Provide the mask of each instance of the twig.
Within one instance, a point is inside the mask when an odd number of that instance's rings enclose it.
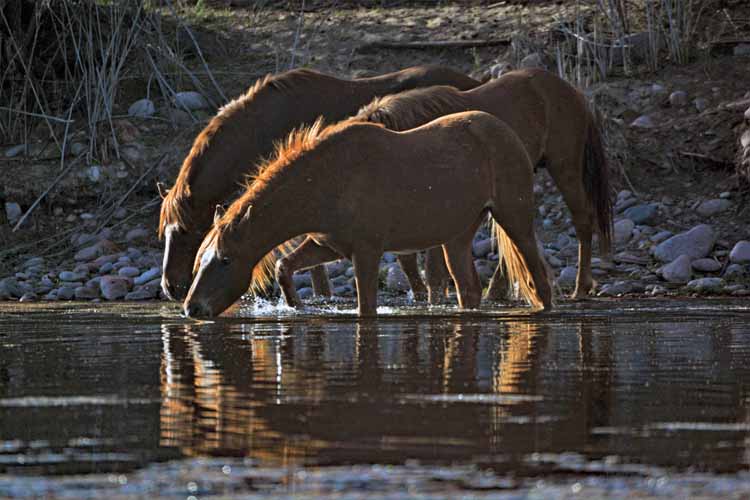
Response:
[[[16,224],[12,230],[12,232],[16,232],[30,214],[36,207],[41,201],[62,178],[71,170],[74,165],[76,165],[83,156],[84,155],[79,155],[59,174],[47,188],[35,201],[27,211],[23,215]]]
[[[14,113],[26,115],[34,117],[41,118],[51,121],[67,124],[73,123],[75,120],[61,118],[44,114],[37,113],[19,110],[6,107],[0,105],[0,110],[8,111]]]
[[[361,45],[357,48],[357,52],[364,52],[379,49],[432,49],[455,48],[474,48],[511,45],[511,39],[491,39],[489,40],[456,40],[434,41],[400,42],[377,41]]]

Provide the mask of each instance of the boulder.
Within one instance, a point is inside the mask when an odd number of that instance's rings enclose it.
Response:
[[[665,280],[671,283],[679,283],[683,284],[688,282],[691,277],[691,259],[686,255],[681,255],[672,262],[663,267],[661,273]]]
[[[730,253],[730,262],[737,264],[746,264],[750,263],[750,241],[743,240],[735,244]]]
[[[717,272],[722,268],[722,264],[716,260],[711,258],[704,258],[702,259],[698,259],[692,262],[692,268],[697,271],[702,272]]]
[[[730,208],[732,204],[730,200],[724,199],[711,199],[702,202],[697,208],[696,210],[698,214],[704,217],[710,217],[719,213],[725,211]]]
[[[686,232],[680,233],[664,241],[657,246],[654,251],[654,255],[659,261],[666,262],[672,262],[681,255],[686,255],[692,259],[697,259],[706,257],[712,249],[716,240],[716,235],[712,227],[704,223],[693,228]]]

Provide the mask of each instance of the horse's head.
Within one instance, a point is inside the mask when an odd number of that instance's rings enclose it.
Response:
[[[247,248],[249,242],[243,238],[244,231],[240,231],[240,223],[247,220],[252,207],[247,208],[244,213],[230,212],[225,218],[223,206],[217,206],[214,226],[202,242],[195,258],[194,266],[195,276],[183,305],[186,317],[212,317],[217,316],[227,309],[247,291],[251,282],[255,265],[263,256],[253,254],[253,248]]]

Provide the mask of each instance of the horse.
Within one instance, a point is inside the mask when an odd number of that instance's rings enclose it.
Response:
[[[466,112],[443,117],[405,133],[392,131],[379,124],[348,120],[324,127],[320,122],[292,133],[270,161],[262,167],[243,195],[225,211],[218,205],[213,226],[199,247],[194,266],[195,277],[182,308],[188,317],[214,317],[226,310],[252,285],[271,281],[275,247],[299,235],[308,234],[320,246],[329,248],[353,261],[360,316],[376,315],[379,262],[384,251],[409,253],[442,245],[461,308],[477,308],[481,301],[481,285],[473,263],[471,244],[475,231],[488,214],[492,216],[510,278],[518,281],[520,294],[536,308],[552,308],[552,289],[546,264],[540,255],[533,226],[534,217],[533,166],[522,142],[509,126],[485,112]]]
[[[450,85],[464,90],[479,85],[478,81],[446,67],[434,66],[417,66],[375,77],[347,80],[306,69],[293,70],[276,76],[268,76],[258,81],[242,96],[224,106],[196,138],[181,167],[174,186],[168,192],[159,184],[162,201],[159,226],[159,237],[165,239],[162,286],[165,295],[176,300],[183,300],[192,280],[192,266],[197,249],[211,225],[215,205],[223,202],[234,195],[246,176],[254,171],[258,163],[274,151],[274,142],[282,139],[298,126],[313,123],[320,115],[330,122],[344,119],[378,96],[423,86]],[[415,255],[399,259],[416,294],[427,295],[419,274]],[[324,266],[313,269],[315,292],[330,296],[330,288]]]
[[[382,124],[390,129],[399,131],[408,130],[448,114],[470,110],[486,111],[507,123],[521,139],[536,167],[545,166],[555,182],[572,214],[572,218],[579,242],[578,269],[574,298],[585,298],[593,287],[591,268],[592,238],[595,228],[598,232],[600,250],[609,256],[612,244],[612,206],[610,196],[609,175],[600,128],[582,93],[554,74],[541,69],[526,69],[511,72],[467,91],[462,91],[444,86],[417,89],[379,98],[361,109],[354,119]],[[279,260],[277,280],[289,284],[291,274],[303,264],[308,267],[318,263],[317,257],[330,258],[326,251],[317,248],[313,239],[308,238],[297,250]],[[448,275],[440,248],[427,251],[426,269],[429,303],[437,302],[445,293]],[[507,298],[508,283],[502,276],[502,267],[498,266],[489,286],[487,297],[494,299]],[[284,296],[293,292],[288,285]]]

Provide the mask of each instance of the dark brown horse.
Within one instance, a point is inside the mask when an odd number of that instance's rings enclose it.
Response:
[[[408,132],[393,132],[380,125],[350,120],[323,129],[319,121],[313,127],[294,133],[238,200],[217,220],[202,244],[195,261],[196,274],[183,308],[189,317],[211,317],[222,313],[246,291],[251,282],[269,278],[266,262],[278,245],[306,233],[318,243],[353,261],[360,315],[376,314],[379,263],[383,251],[412,252],[441,245],[456,286],[460,307],[477,308],[481,299],[481,289],[473,262],[471,244],[476,229],[488,212],[492,215],[510,278],[518,281],[521,294],[536,307],[550,308],[552,293],[547,268],[538,250],[534,229],[533,167],[521,140],[506,124],[484,112],[465,112],[444,117]]]
[[[583,95],[568,83],[551,73],[536,68],[511,72],[471,90],[462,91],[443,86],[413,90],[377,99],[359,112],[355,119],[382,124],[393,130],[408,130],[447,114],[470,110],[481,110],[492,114],[507,123],[521,138],[534,164],[546,166],[571,212],[579,243],[578,274],[574,297],[583,298],[592,288],[591,263],[592,237],[595,230],[599,233],[600,249],[609,254],[611,246],[612,209],[609,190],[608,171],[599,126]],[[313,239],[308,239],[294,252],[282,259],[277,266],[288,276],[297,269],[318,264],[317,258],[330,261],[329,250],[317,248]],[[448,276],[439,248],[427,253],[427,280],[431,303],[444,292]],[[499,265],[488,291],[489,298],[501,298],[505,296],[508,287]],[[280,284],[289,282],[289,277],[276,275]],[[283,294],[294,293],[287,288]]]
[[[246,176],[253,173],[258,163],[273,152],[274,142],[284,139],[295,127],[312,123],[320,116],[333,123],[353,114],[375,97],[418,87],[437,85],[451,85],[464,90],[479,85],[477,81],[448,68],[436,66],[419,66],[376,77],[346,80],[308,70],[296,70],[259,80],[246,94],[223,107],[194,141],[192,149],[184,161],[174,186],[168,193],[163,193],[159,233],[165,240],[162,286],[166,295],[178,300],[183,300],[192,280],[192,267],[198,246],[211,225],[215,206],[224,202],[233,195],[242,184]],[[426,294],[413,256],[400,260],[416,294]],[[321,267],[314,272],[317,293],[330,294],[325,269]]]

